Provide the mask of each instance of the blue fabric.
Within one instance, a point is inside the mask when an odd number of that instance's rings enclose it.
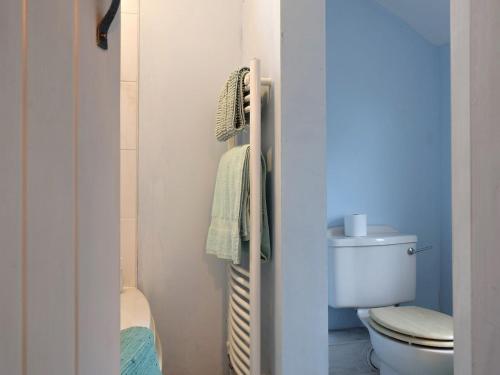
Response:
[[[121,375],[161,375],[161,371],[157,360],[155,347],[154,336],[152,331],[144,327],[131,327],[120,332],[121,356],[120,360],[121,370]]]

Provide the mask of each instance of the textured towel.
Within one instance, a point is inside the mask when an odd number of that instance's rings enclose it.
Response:
[[[157,360],[153,333],[149,329],[142,327],[131,327],[120,332],[121,355],[120,357],[121,375],[161,375],[161,371]]]
[[[219,97],[218,107],[216,117],[216,127],[215,131],[217,140],[222,142],[226,141],[242,131],[247,127],[248,121],[247,117],[244,112],[244,78],[250,68],[244,67],[232,72]]]
[[[248,251],[250,231],[250,189],[249,166],[249,144],[232,148],[223,155],[219,163],[212,209],[211,224],[209,228],[206,247],[207,253],[215,255],[220,258],[231,260],[236,264],[240,264],[242,251]],[[265,261],[270,260],[271,252],[265,188],[266,182],[266,165],[263,157],[261,157],[262,165],[262,196],[261,259]]]

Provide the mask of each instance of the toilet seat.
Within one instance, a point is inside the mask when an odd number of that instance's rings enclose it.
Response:
[[[406,306],[402,307],[387,307],[370,309],[369,314],[369,324],[373,329],[382,334],[389,337],[408,344],[440,349],[453,349],[453,322],[451,317],[445,314],[435,311],[414,306]]]

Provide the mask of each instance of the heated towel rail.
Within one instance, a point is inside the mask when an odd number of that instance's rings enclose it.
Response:
[[[261,179],[261,99],[265,91],[261,89],[269,90],[272,83],[270,78],[261,78],[259,59],[252,59],[250,63],[250,70],[245,77],[245,113],[249,113],[250,117],[250,227],[250,240],[249,271],[241,266],[232,264],[229,271],[228,335],[228,353],[233,371],[238,375],[261,375],[261,268],[261,221],[262,203],[261,196],[262,192]],[[234,138],[228,141],[228,148],[237,144]]]

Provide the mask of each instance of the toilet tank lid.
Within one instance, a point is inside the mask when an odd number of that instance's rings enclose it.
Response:
[[[344,235],[344,228],[340,226],[341,227],[332,227],[328,229],[327,238],[328,236],[328,245],[331,247],[347,247],[370,246],[381,246],[399,244],[411,244],[417,242],[417,235],[402,234],[390,226],[368,226],[367,236],[359,237],[348,237]]]

